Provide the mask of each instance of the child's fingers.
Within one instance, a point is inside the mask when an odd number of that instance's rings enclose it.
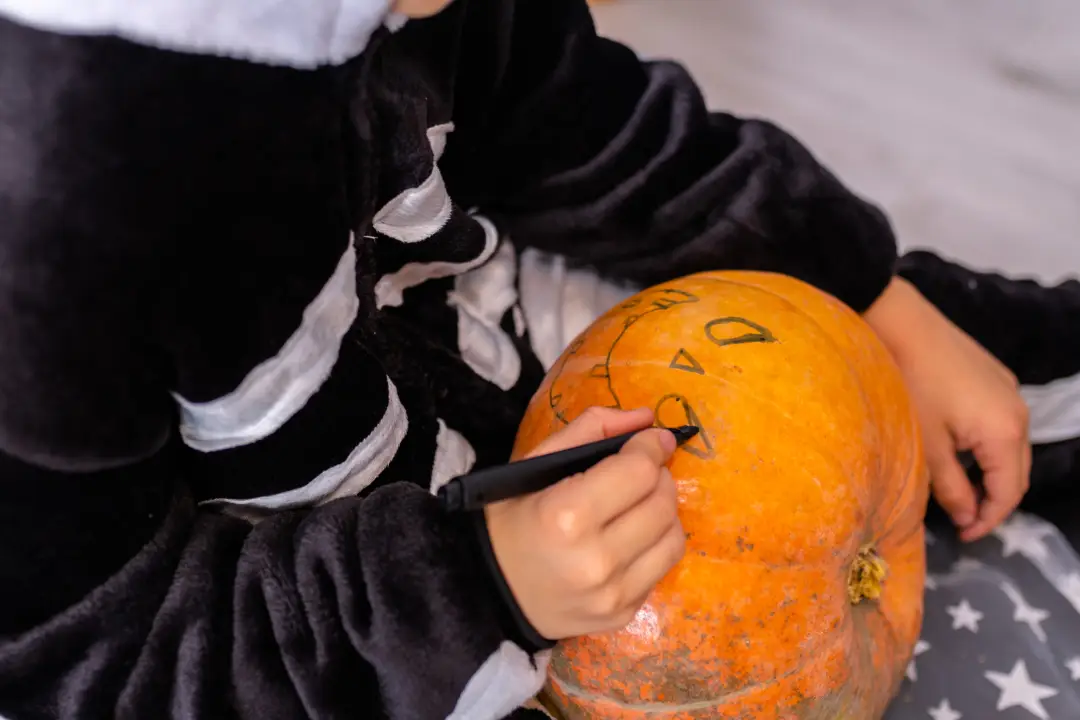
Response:
[[[653,491],[639,503],[617,517],[602,532],[602,542],[614,556],[619,570],[623,570],[660,541],[678,521],[676,488],[670,472],[663,467],[660,479]]]
[[[630,440],[618,454],[605,459],[583,474],[570,478],[547,491],[542,501],[547,512],[559,513],[558,524],[567,540],[573,541],[592,531],[597,531],[641,502],[654,491],[661,477],[661,472],[675,445],[674,437],[668,430],[650,429],[640,433]]]
[[[977,519],[961,532],[961,539],[966,542],[977,540],[985,536],[1012,513],[1019,504],[1027,490],[1030,470],[1030,446],[1026,442],[1019,448],[1005,446],[990,452],[991,456],[986,458],[986,453],[976,453],[976,457],[984,471],[983,481],[986,491],[986,497],[979,509]]]
[[[657,467],[664,466],[669,461],[677,446],[674,434],[668,430],[658,428],[646,430],[636,435],[625,444],[620,452],[620,456],[626,457],[638,454],[643,455]]]
[[[590,407],[563,429],[547,438],[536,447],[528,456],[533,457],[552,453],[649,427],[653,421],[653,413],[645,408],[628,411],[597,407]]]
[[[657,543],[628,567],[623,578],[623,588],[629,597],[640,598],[631,604],[637,606],[632,608],[635,612],[647,596],[683,557],[686,545],[685,531],[680,523],[675,523]]]
[[[975,490],[955,454],[953,443],[947,431],[942,428],[936,433],[926,433],[927,456],[932,482],[932,490],[935,498],[957,527],[964,529],[971,525],[976,519],[978,511],[978,503]]]

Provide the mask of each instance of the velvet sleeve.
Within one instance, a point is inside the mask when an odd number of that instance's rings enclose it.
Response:
[[[491,79],[486,85],[461,89],[483,100],[465,131],[470,136],[447,161],[474,203],[498,221],[517,241],[566,257],[570,264],[594,268],[609,277],[642,285],[708,269],[753,269],[786,273],[815,284],[862,312],[876,299],[893,275],[897,247],[888,221],[880,210],[852,192],[791,135],[771,122],[709,111],[698,85],[684,67],[669,61],[643,61],[627,47],[597,35],[585,0],[515,0],[504,12],[512,15],[513,35],[494,61],[495,70],[477,68],[474,76]],[[477,66],[493,64],[493,57],[476,55],[472,60]],[[724,63],[724,48],[717,48],[717,62]]]

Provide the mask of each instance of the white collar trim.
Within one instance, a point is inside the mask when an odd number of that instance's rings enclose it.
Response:
[[[97,35],[115,35],[131,41],[168,50],[225,57],[304,69],[343,63],[363,51],[370,36],[389,18],[390,0],[0,0],[0,14],[18,22],[44,30],[68,34]]]

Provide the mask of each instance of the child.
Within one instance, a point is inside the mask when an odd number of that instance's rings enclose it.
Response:
[[[442,515],[428,491],[460,471],[505,460],[520,416],[560,335],[560,320],[582,306],[581,281],[597,303],[611,282],[639,286],[709,268],[757,268],[789,273],[833,293],[864,315],[892,349],[919,404],[934,464],[935,490],[969,539],[985,534],[1018,503],[1026,481],[1025,419],[1014,378],[894,274],[895,241],[883,214],[848,191],[791,137],[768,123],[708,112],[692,79],[677,64],[641,62],[630,50],[596,36],[584,0],[458,0],[442,11],[439,0],[188,1],[0,0],[0,573],[8,589],[0,606],[0,715],[23,718],[500,718],[538,690],[551,641],[621,624],[682,551],[667,461],[670,433],[645,431],[616,460],[545,492],[468,519]],[[547,449],[650,425],[648,413],[594,413],[574,424]],[[955,459],[957,442],[986,468],[987,499],[980,506]],[[568,266],[579,284],[557,283]]]

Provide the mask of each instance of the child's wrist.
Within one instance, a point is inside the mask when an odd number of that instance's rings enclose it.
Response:
[[[500,623],[510,640],[530,654],[551,648],[556,644],[539,633],[525,614],[510,588],[496,556],[490,533],[485,512],[471,513],[476,540],[487,570],[497,592],[500,610]]]

